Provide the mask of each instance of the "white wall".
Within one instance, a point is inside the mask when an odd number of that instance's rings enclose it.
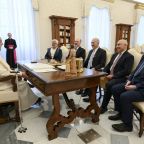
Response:
[[[46,50],[51,44],[52,35],[51,28],[51,22],[49,18],[49,16],[53,15],[62,16],[73,17],[78,18],[75,25],[75,37],[79,38],[77,37],[83,38],[84,30],[84,24],[83,17],[87,16],[89,13],[90,8],[93,4],[99,7],[108,7],[110,10],[112,27],[111,28],[111,50],[113,50],[115,45],[115,32],[116,34],[115,28],[115,24],[121,23],[128,24],[135,24],[136,19],[135,16],[136,11],[134,7],[135,5],[132,3],[126,2],[121,0],[117,0],[113,3],[107,2],[100,0],[39,0],[39,8],[38,15],[40,15],[36,18],[36,22],[39,23],[39,28],[40,54],[41,58],[44,57],[45,52],[46,54]]]
[[[40,29],[40,41],[41,57],[44,57],[44,55],[46,52],[47,48],[51,46],[52,33],[51,30],[51,19],[50,21],[49,16],[53,15],[62,16],[78,18],[76,21],[75,26],[76,24],[75,31],[75,36],[78,37],[82,37],[82,22],[81,18],[82,8],[82,0],[39,0],[39,19],[40,25],[39,23]]]

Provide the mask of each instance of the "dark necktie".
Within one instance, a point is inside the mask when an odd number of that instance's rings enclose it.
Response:
[[[116,61],[115,59],[110,69],[110,74],[113,75],[114,69],[118,61],[122,55],[121,52],[118,56],[117,58],[116,56]]]

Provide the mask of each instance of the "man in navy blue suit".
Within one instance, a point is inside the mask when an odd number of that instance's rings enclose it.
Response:
[[[56,61],[61,62],[62,56],[62,51],[58,46],[58,40],[54,39],[52,41],[52,47],[47,49],[47,53],[45,55],[45,59],[48,59],[51,63],[52,61],[52,63]]]
[[[77,38],[74,42],[74,46],[76,50],[76,58],[82,58],[84,63],[84,60],[85,62],[86,53],[85,49],[81,47],[81,39],[79,39]],[[82,94],[83,90],[81,89],[79,90],[78,91],[77,89],[76,94],[80,95],[78,94]]]
[[[112,91],[113,97],[114,95],[114,100],[116,108],[117,108],[118,114],[111,116],[109,116],[109,119],[112,120],[122,120],[122,123],[118,124],[113,124],[112,126],[116,131],[123,132],[128,131],[132,131],[133,127],[132,123],[133,117],[133,109],[132,102],[144,101],[144,55],[141,59],[141,60],[138,65],[134,71],[129,77],[126,83],[116,84],[118,85],[113,86]]]

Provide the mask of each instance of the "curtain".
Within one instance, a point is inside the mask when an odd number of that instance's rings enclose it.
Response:
[[[4,44],[4,40],[7,39],[7,34],[8,32],[12,33],[14,39],[16,40],[17,44],[17,50],[16,48],[17,58],[19,60],[36,60],[37,58],[37,54],[35,34],[34,14],[33,11],[32,4],[31,0],[0,0],[0,37],[2,37]],[[2,48],[1,53],[4,58],[6,53],[5,51],[5,48]]]
[[[88,20],[88,33],[87,37],[88,41],[88,49],[91,49],[91,42],[92,38],[96,37],[99,38],[100,42],[100,47],[109,48],[110,36],[110,17],[108,8],[97,8],[94,6],[93,6],[90,11],[90,14]]]
[[[137,37],[137,42],[135,42],[139,45],[140,45],[144,44],[144,16],[141,16],[140,19],[138,26]]]

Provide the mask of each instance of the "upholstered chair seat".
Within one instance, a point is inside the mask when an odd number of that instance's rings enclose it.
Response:
[[[138,119],[139,121],[140,128],[139,133],[139,137],[141,137],[143,133],[144,127],[144,102],[133,102],[134,109],[139,113],[140,117],[140,119]]]
[[[19,115],[19,105],[18,94],[16,85],[15,80],[15,76],[10,76],[1,78],[0,79],[1,84],[2,82],[11,81],[11,87],[7,89],[1,90],[0,91],[0,106],[2,106],[4,104],[14,103],[15,109],[15,113],[16,111],[15,118],[13,118],[17,121],[18,121],[20,120]],[[6,122],[9,121],[4,118],[5,117],[0,117],[0,123]]]

